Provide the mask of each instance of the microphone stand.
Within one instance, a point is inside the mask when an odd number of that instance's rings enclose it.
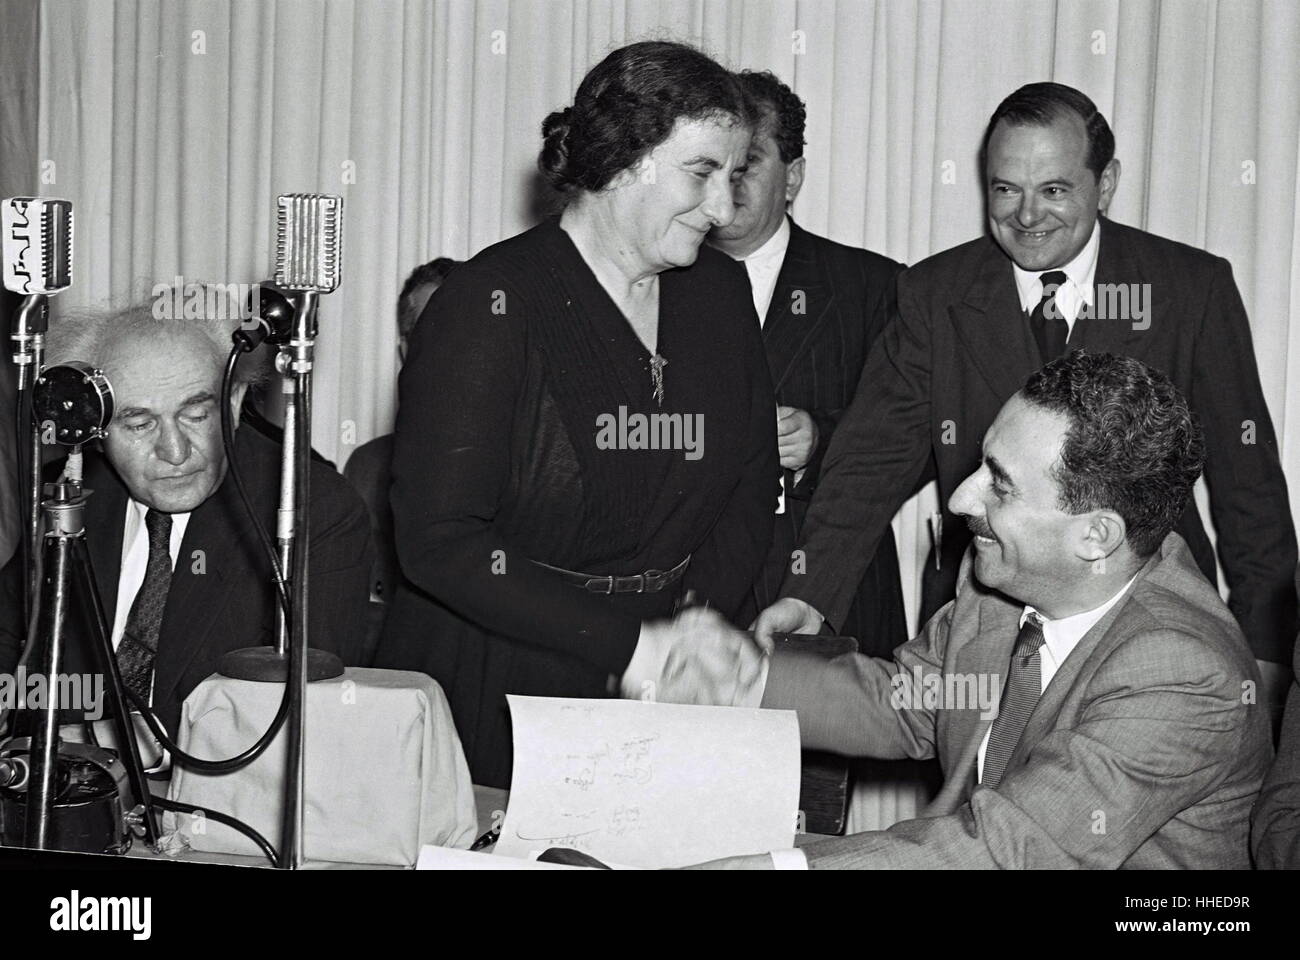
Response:
[[[87,611],[91,645],[107,680],[107,704],[113,715],[119,757],[125,765],[136,805],[127,815],[128,824],[142,826],[149,845],[157,845],[160,834],[134,728],[126,703],[125,690],[109,635],[107,619],[95,585],[85,540],[84,509],[87,498],[80,479],[80,450],[75,448],[69,459],[68,480],[49,485],[50,497],[41,503],[48,529],[45,538],[45,569],[49,572],[41,583],[30,628],[34,635],[45,628],[43,670],[52,688],[60,674],[65,644],[65,635],[73,598],[79,598]],[[39,850],[50,850],[56,827],[54,815],[58,785],[59,728],[57,703],[52,695],[44,705],[30,745],[31,778],[24,815],[25,846]]]
[[[332,291],[338,285],[341,253],[340,214],[342,198],[327,195],[289,194],[278,197],[276,286],[288,292],[293,308],[291,331],[275,358],[286,402],[285,433],[281,474],[281,494],[277,524],[280,564],[288,583],[290,613],[287,631],[281,614],[277,613],[277,645],[237,651],[223,657],[218,669],[223,675],[240,679],[281,680],[288,683],[285,787],[280,840],[280,868],[295,869],[303,863],[304,763],[304,718],[307,681],[341,676],[344,671],[342,659],[326,651],[310,649],[308,642],[312,380],[319,294]]]
[[[304,758],[303,753],[306,682],[342,676],[344,669],[341,659],[328,651],[310,648],[308,638],[310,525],[309,520],[311,447],[312,378],[319,292],[311,289],[295,291],[290,298],[293,305],[292,333],[276,355],[275,366],[281,377],[285,409],[281,469],[281,484],[276,533],[279,558],[286,577],[292,615],[286,622],[281,604],[276,604],[276,644],[233,651],[222,658],[217,669],[222,675],[236,679],[289,683],[285,787],[279,848],[281,869],[298,869],[303,861]]]
[[[17,407],[20,413],[20,423],[15,441],[27,457],[24,474],[20,479],[23,500],[24,534],[21,550],[23,578],[23,623],[27,623],[37,603],[40,589],[38,557],[40,552],[42,506],[42,456],[40,432],[34,416],[22,414],[32,410],[35,385],[43,365],[44,355],[44,336],[48,329],[48,296],[44,294],[28,294],[22,301],[14,317],[11,338],[14,344],[13,361],[17,367]]]
[[[292,461],[292,471],[286,468],[285,475],[292,475],[292,489],[282,493],[282,512],[286,501],[292,502],[293,538],[288,549],[292,556],[292,620],[288,651],[289,708],[285,790],[280,847],[283,868],[299,869],[305,855],[301,829],[304,807],[304,770],[303,753],[305,700],[308,675],[306,654],[308,637],[310,525],[309,521],[312,378],[319,294],[313,290],[301,291],[294,315],[294,333],[289,343],[277,357],[277,364],[292,389],[286,393],[286,424],[286,440],[292,427],[293,443],[285,449],[285,462]]]

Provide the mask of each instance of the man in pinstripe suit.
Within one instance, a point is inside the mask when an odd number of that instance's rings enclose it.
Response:
[[[1048,364],[1005,403],[983,439],[980,465],[953,493],[948,507],[965,520],[974,537],[958,575],[957,596],[889,660],[850,654],[827,661],[789,643],[773,655],[763,680],[743,701],[797,711],[804,746],[878,757],[939,757],[945,786],[924,816],[892,827],[716,864],[720,866],[963,868],[1246,868],[1249,814],[1272,756],[1267,710],[1258,700],[1259,671],[1239,626],[1174,529],[1205,461],[1205,435],[1171,380],[1133,358],[1077,351]],[[700,675],[710,670],[706,649],[692,667]]]
[[[840,416],[852,398],[871,345],[894,309],[894,278],[903,265],[871,252],[842,245],[804,231],[786,215],[803,184],[805,107],[801,100],[771,72],[743,72],[737,77],[762,109],[764,120],[754,135],[745,172],[735,187],[736,220],[710,234],[710,243],[746,265],[775,389],[783,487],[772,547],[741,617],[746,623],[779,597],[779,588],[787,572],[801,563],[794,551],[820,472],[821,461]],[[860,582],[852,608],[839,626],[841,634],[856,636],[865,652],[884,655],[907,638],[896,547],[892,532],[886,533]]]

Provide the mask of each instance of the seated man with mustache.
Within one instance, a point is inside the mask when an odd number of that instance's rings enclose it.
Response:
[[[879,758],[939,758],[945,785],[923,818],[900,822],[887,830],[819,841],[796,850],[716,862],[716,866],[868,868],[1248,868],[1248,817],[1272,755],[1266,707],[1255,702],[1259,672],[1239,626],[1174,529],[1205,461],[1203,435],[1184,398],[1165,376],[1132,358],[1077,352],[1048,364],[1005,404],[983,439],[981,463],[952,495],[948,508],[965,517],[975,537],[962,563],[957,595],[889,659],[850,654],[826,661],[802,651],[795,640],[776,652],[748,702],[797,711],[804,747]],[[696,650],[686,677],[660,697],[700,702],[719,681],[706,650]],[[977,693],[1000,689],[1000,702]]]

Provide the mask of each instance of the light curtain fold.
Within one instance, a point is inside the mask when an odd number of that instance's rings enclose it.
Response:
[[[73,199],[77,210],[76,286],[56,301],[62,311],[127,300],[173,279],[253,282],[270,276],[274,197],[281,192],[333,192],[345,197],[344,283],[322,301],[314,425],[316,447],[341,465],[355,446],[392,428],[396,402],[395,297],[411,268],[440,254],[460,259],[534,224],[549,202],[534,167],[544,115],[567,104],[586,70],[616,46],[649,36],[693,41],[733,67],[770,68],[808,102],[807,178],[793,214],[807,229],[911,263],[975,236],[984,228],[976,153],[987,118],[1002,97],[1025,82],[1052,79],[1081,88],[1093,98],[1114,127],[1122,172],[1112,217],[1230,258],[1251,321],[1263,387],[1280,439],[1293,513],[1300,515],[1300,340],[1290,323],[1300,310],[1300,3],[1271,0],[464,0],[29,0],[39,10],[38,150],[29,191]],[[915,631],[934,486],[908,502],[896,518],[906,604]],[[879,794],[873,826],[916,813],[906,783],[896,797]]]

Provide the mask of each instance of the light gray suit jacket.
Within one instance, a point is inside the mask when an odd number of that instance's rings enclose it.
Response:
[[[970,554],[963,561],[957,596],[928,622],[920,636],[896,649],[892,661],[851,654],[826,661],[794,649],[780,651],[771,666],[762,706],[797,710],[804,747],[878,758],[940,758],[946,783],[923,817],[877,831],[803,845],[812,868],[1248,868],[1248,818],[1272,754],[1265,706],[1254,703],[1259,673],[1238,625],[1177,534],[1170,534],[1124,597],[1082,638],[1043,692],[997,789],[975,785],[977,750],[996,711],[997,694],[1008,667],[1023,605],[982,586],[970,576]],[[934,685],[947,683],[949,694],[968,693],[993,679],[993,710],[982,710],[977,697],[954,695],[936,703]]]

